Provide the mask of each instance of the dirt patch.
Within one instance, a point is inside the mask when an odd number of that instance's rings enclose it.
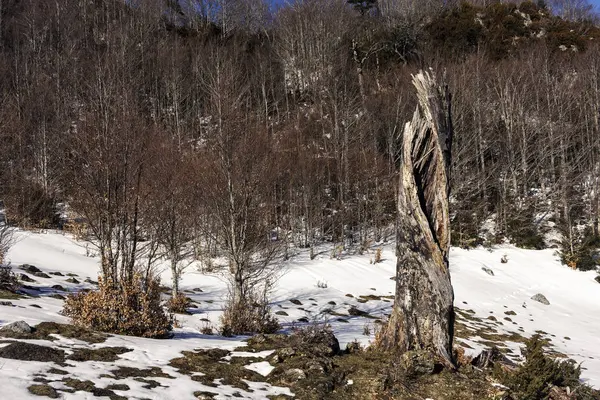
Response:
[[[86,361],[113,362],[119,359],[119,355],[132,351],[133,350],[123,347],[102,347],[104,348],[92,349],[76,349],[73,354],[68,357],[69,360],[77,361],[81,362]]]
[[[52,362],[63,363],[65,359],[65,355],[64,351],[44,346],[22,342],[15,342],[4,347],[0,348],[0,357],[3,358],[25,361]]]

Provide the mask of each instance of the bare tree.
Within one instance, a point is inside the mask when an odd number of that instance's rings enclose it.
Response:
[[[449,205],[449,178],[451,158],[452,128],[449,92],[439,88],[433,75],[421,72],[412,78],[420,101],[412,121],[405,125],[398,197],[397,250],[397,267],[395,304],[389,323],[382,335],[380,344],[383,348],[404,351],[425,349],[433,352],[447,362],[452,364],[452,347],[454,322],[453,293],[449,272],[448,255],[450,244]]]
[[[0,222],[0,265],[4,264],[6,255],[15,242],[14,235],[14,228],[8,225],[4,222]]]
[[[549,3],[556,13],[566,20],[575,21],[590,20],[597,18],[594,13],[594,6],[587,0],[550,0]]]
[[[208,107],[213,122],[210,134],[199,152],[201,157],[199,161],[200,171],[199,178],[202,195],[201,201],[213,217],[214,224],[206,232],[212,236],[227,257],[229,264],[229,274],[232,284],[232,299],[234,303],[244,303],[250,300],[256,288],[266,281],[267,275],[278,249],[278,243],[272,241],[270,235],[272,228],[269,217],[271,199],[270,190],[274,177],[272,173],[271,141],[263,124],[254,115],[262,115],[262,111],[250,108],[250,97],[249,84],[240,53],[233,49],[213,48],[212,56],[206,68],[206,76],[203,83],[209,99]]]

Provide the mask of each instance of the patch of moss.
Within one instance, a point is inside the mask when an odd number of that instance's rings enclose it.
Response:
[[[153,389],[157,387],[161,387],[162,385],[158,382],[156,380],[140,378],[141,377],[135,377],[134,380],[145,384],[142,387],[145,389]]]
[[[352,316],[358,316],[371,319],[375,319],[377,318],[373,316],[369,314],[369,313],[359,309],[354,306],[351,306],[348,311],[348,314]]]
[[[132,351],[133,350],[123,347],[103,347],[96,349],[76,349],[73,354],[68,357],[68,359],[81,362],[84,361],[90,361],[111,362],[115,361],[119,359],[119,355]]]
[[[53,322],[43,322],[32,328],[34,328],[33,332],[28,334],[12,332],[1,332],[0,335],[11,338],[20,339],[25,339],[46,340],[53,341],[58,339],[54,335],[59,335],[68,338],[81,340],[90,343],[100,343],[105,341],[109,337],[105,334],[93,331],[73,325],[67,324],[61,324]]]
[[[141,369],[130,367],[124,367],[122,366],[118,368],[110,371],[115,379],[121,379],[132,378],[141,377],[139,378],[156,377],[174,379],[174,377],[164,372],[158,367],[154,367],[146,369]]]
[[[32,394],[38,396],[43,396],[55,399],[60,397],[59,396],[56,390],[52,387],[46,384],[36,384],[28,387],[28,391]]]
[[[63,350],[56,349],[49,347],[23,342],[13,342],[7,346],[0,348],[0,357],[9,359],[25,361],[52,362],[60,363],[64,362],[65,354]]]
[[[55,368],[51,368],[46,372],[50,374],[63,375],[68,375],[69,373],[67,371]]]
[[[25,297],[17,293],[12,292],[4,289],[0,289],[0,299],[12,300],[16,300],[20,299],[25,298]]]
[[[130,387],[128,385],[124,384],[111,384],[106,387],[106,389],[113,390],[126,391],[130,390]]]
[[[251,388],[243,380],[258,381],[264,380],[261,375],[243,367],[247,364],[238,358],[234,361],[230,362],[223,362],[222,358],[230,354],[227,350],[213,349],[211,350],[202,350],[195,352],[183,352],[183,357],[173,359],[169,364],[183,374],[192,375],[199,372],[204,375],[195,375],[191,378],[208,386],[213,386],[215,380],[220,379],[222,384],[242,389],[247,391]]]
[[[204,391],[198,391],[193,394],[197,399],[201,399],[203,400],[208,399],[212,399],[218,395],[215,393],[208,392]]]
[[[77,391],[81,391],[92,392],[96,387],[94,383],[94,382],[88,380],[84,381],[72,378],[64,378],[62,381],[65,385],[70,387]]]

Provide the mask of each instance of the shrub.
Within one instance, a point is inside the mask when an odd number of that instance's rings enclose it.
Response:
[[[178,293],[176,296],[172,296],[167,302],[167,306],[168,310],[172,313],[183,314],[188,314],[187,308],[190,306],[191,300],[182,293]]]
[[[12,271],[11,267],[7,266],[0,266],[0,290],[8,291],[14,293],[19,289],[20,285],[18,279]]]
[[[473,358],[467,355],[464,347],[455,347],[454,350],[454,360],[456,360],[457,365],[460,366],[466,366],[471,364],[473,360]]]
[[[565,238],[561,244],[563,249],[560,253],[561,262],[566,265],[574,269],[579,269],[585,271],[597,269],[600,259],[598,252],[598,248],[600,248],[600,236],[596,235],[591,228],[586,228],[583,232],[579,232],[573,229],[573,236],[569,241],[569,234],[564,234]]]
[[[536,334],[527,341],[525,347],[522,351],[526,361],[523,365],[513,372],[507,372],[497,369],[495,374],[501,379],[502,383],[512,389],[519,399],[524,400],[535,400],[548,398],[552,386],[576,388],[582,386],[579,382],[580,370],[580,366],[576,365],[575,361],[570,359],[563,361],[553,360],[544,354],[544,349],[548,342],[540,336]]]
[[[462,209],[456,210],[452,218],[451,225],[451,242],[452,246],[460,247],[466,249],[476,248],[477,246],[482,245],[484,241],[479,235],[479,231],[482,222],[478,214],[471,211],[474,206],[471,206],[470,202],[465,202],[466,206]]]
[[[261,299],[256,295],[250,295],[247,299],[237,300],[230,299],[221,318],[221,332],[223,336],[244,335],[248,335],[258,333],[274,333],[280,329],[279,321],[271,314],[269,305],[266,300]]]
[[[517,208],[516,207],[508,210],[509,214],[506,221],[506,231],[501,233],[510,239],[511,243],[520,248],[540,250],[546,248],[543,236],[539,228],[534,221],[534,211],[531,204],[521,209]]]
[[[330,357],[340,352],[339,342],[335,336],[332,327],[328,324],[314,323],[301,328],[294,329],[290,339],[293,343],[293,347],[307,350],[308,353],[318,354]]]
[[[3,265],[5,261],[5,257],[11,247],[14,243],[14,238],[13,234],[14,232],[13,228],[9,226],[5,223],[1,223],[0,226],[0,265]]]
[[[376,264],[382,261],[382,250],[381,248],[377,248],[375,253],[374,262]]]
[[[154,277],[144,278],[137,273],[130,282],[121,282],[116,285],[110,285],[99,278],[99,290],[85,293],[81,292],[67,297],[63,312],[72,319],[74,324],[99,331],[128,335],[155,338],[167,338],[172,328],[172,318],[165,311],[161,305],[160,279]]]
[[[49,228],[57,226],[59,222],[59,218],[56,205],[57,201],[55,197],[44,189],[39,183],[25,179],[13,184],[11,189],[4,197],[6,208],[6,219],[19,226],[31,228]]]

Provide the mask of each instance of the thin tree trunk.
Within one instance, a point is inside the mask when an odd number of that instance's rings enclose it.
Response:
[[[385,349],[403,352],[414,350],[428,350],[439,356],[444,363],[452,364],[452,347],[454,323],[453,294],[448,265],[448,255],[450,244],[449,213],[448,199],[449,193],[449,175],[451,158],[452,126],[450,111],[450,96],[448,92],[444,95],[435,82],[435,76],[421,72],[412,78],[417,91],[419,104],[411,122],[405,124],[398,196],[397,248],[397,267],[395,304],[388,326],[380,338],[379,345]]]

